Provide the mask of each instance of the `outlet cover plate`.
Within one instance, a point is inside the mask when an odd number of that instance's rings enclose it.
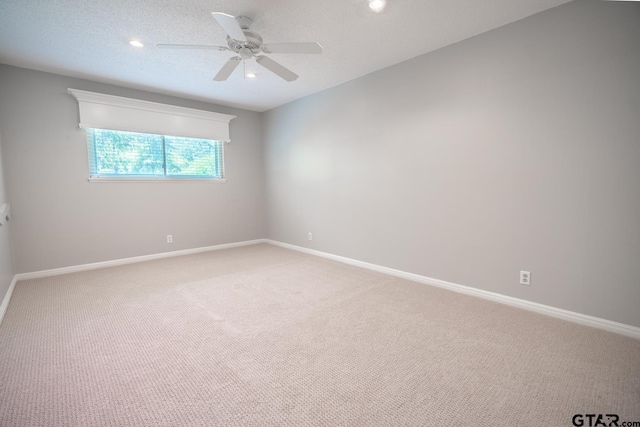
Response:
[[[523,285],[530,286],[531,284],[531,273],[528,271],[520,271],[520,284]]]

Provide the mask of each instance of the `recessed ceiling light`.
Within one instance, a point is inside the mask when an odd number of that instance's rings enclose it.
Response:
[[[369,0],[369,6],[373,11],[378,12],[382,11],[385,8],[386,4],[386,0]]]
[[[258,76],[255,73],[249,72],[246,75],[246,77],[251,78],[255,78]]]
[[[130,45],[135,47],[140,48],[144,47],[144,44],[141,42],[137,40],[133,40],[129,41],[129,43]]]

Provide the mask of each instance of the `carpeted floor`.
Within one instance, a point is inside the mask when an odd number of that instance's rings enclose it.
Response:
[[[265,244],[19,282],[0,329],[0,426],[251,426],[571,426],[574,414],[618,414],[621,421],[640,421],[640,341],[273,246]]]

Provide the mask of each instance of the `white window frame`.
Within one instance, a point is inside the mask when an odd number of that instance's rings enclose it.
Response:
[[[164,182],[205,181],[218,183],[222,183],[226,182],[225,173],[224,150],[224,142],[217,140],[209,140],[220,144],[220,151],[219,153],[221,157],[218,161],[220,165],[219,168],[221,176],[211,176],[168,175],[166,167],[166,145],[165,137],[170,137],[172,136],[148,134],[143,135],[154,135],[163,139],[163,151],[162,149],[163,161],[165,164],[164,173],[160,175],[112,174],[98,175],[93,175],[91,172],[97,169],[97,153],[95,143],[93,139],[93,131],[100,129],[87,128],[86,131],[88,153],[89,171],[89,176],[88,180],[91,182]]]

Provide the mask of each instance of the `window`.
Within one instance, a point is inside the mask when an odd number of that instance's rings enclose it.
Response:
[[[102,129],[87,128],[87,136],[90,172],[90,178],[125,178],[180,179],[224,179],[223,154],[223,142],[221,141],[175,136],[170,136]]]
[[[146,180],[156,182],[167,180],[205,179],[214,182],[224,182],[224,142],[230,142],[230,123],[236,116],[214,112],[98,93],[69,88],[68,93],[78,100],[78,128],[86,129],[89,157],[90,181],[129,180]]]

